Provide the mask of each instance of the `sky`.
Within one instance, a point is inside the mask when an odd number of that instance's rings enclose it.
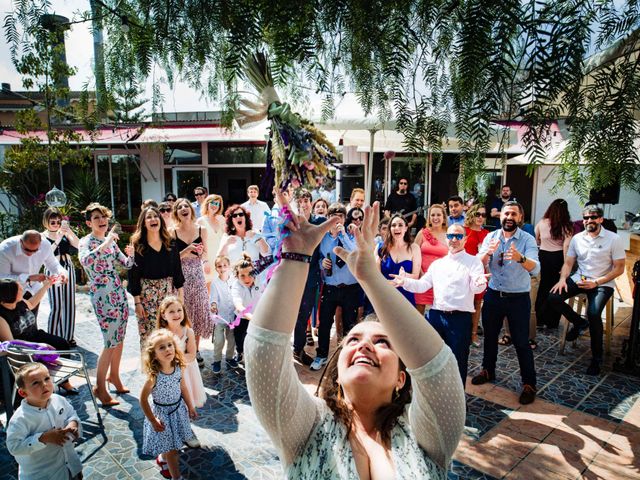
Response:
[[[72,25],[66,36],[66,52],[68,64],[76,69],[77,73],[68,79],[71,90],[82,90],[83,86],[88,82],[92,90],[95,86],[95,81],[93,73],[93,38],[89,29],[90,23],[86,22]],[[161,85],[161,90],[164,98],[163,111],[168,112],[186,112],[218,110],[218,105],[202,97],[200,93],[186,84],[178,81],[171,89],[166,83]],[[24,90],[21,78],[11,62],[9,48],[3,31],[0,31],[0,82],[9,83],[14,91]],[[71,19],[78,16],[78,12],[89,10],[89,0],[52,0],[53,13],[59,14]],[[353,95],[347,95],[341,102],[337,109],[337,115],[346,118],[359,118],[364,115]],[[312,94],[308,106],[303,114],[311,118],[319,118],[320,106],[320,98]],[[3,24],[5,16],[13,10],[13,0],[0,0],[0,20]],[[149,99],[147,106],[151,110],[152,83],[150,78],[146,86],[146,92],[143,98]]]

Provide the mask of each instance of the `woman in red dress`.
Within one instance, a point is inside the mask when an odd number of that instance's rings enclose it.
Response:
[[[465,229],[467,237],[465,245],[465,251],[472,255],[477,255],[480,246],[489,232],[488,230],[483,227],[487,217],[486,209],[483,205],[475,204],[467,211],[465,221]],[[472,315],[472,335],[471,342],[474,347],[479,347],[480,345],[478,338],[478,328],[481,311],[481,308],[484,292],[474,296],[474,305],[475,311]]]
[[[420,248],[422,260],[421,267],[421,275],[425,273],[433,261],[446,255],[448,251],[446,239],[447,223],[446,221],[447,215],[445,207],[441,204],[432,204],[428,211],[428,220],[427,224],[416,236],[414,241]],[[433,305],[433,290],[431,289],[423,293],[415,293],[416,307],[423,315],[427,307]]]

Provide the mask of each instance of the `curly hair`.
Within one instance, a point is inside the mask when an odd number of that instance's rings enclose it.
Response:
[[[183,310],[183,319],[181,323],[181,326],[191,327],[192,325],[189,319],[188,314],[185,308],[184,303],[176,296],[172,295],[163,299],[159,306],[157,314],[157,322],[156,327],[157,329],[168,328],[168,323],[166,319],[164,319],[164,313],[172,304],[176,303],[182,306]]]
[[[155,355],[155,349],[156,345],[160,340],[169,338],[173,342],[175,354],[172,364],[177,367],[184,368],[186,364],[183,352],[180,348],[178,339],[173,333],[166,329],[162,328],[153,331],[147,339],[144,345],[142,354],[143,356],[142,362],[143,366],[143,370],[148,376],[154,386],[155,386],[158,373],[160,372],[161,367]]]
[[[132,235],[130,241],[138,255],[144,255],[145,251],[148,247],[147,230],[145,223],[146,215],[150,212],[155,212],[160,221],[160,238],[162,243],[167,250],[170,251],[172,239],[167,229],[166,224],[158,208],[153,206],[148,206],[142,210],[138,218],[136,229]]]
[[[380,249],[378,253],[380,258],[385,259],[389,254],[394,242],[393,236],[391,232],[391,225],[394,219],[398,218],[402,219],[407,229],[404,234],[402,239],[406,245],[407,251],[411,251],[412,238],[408,227],[408,223],[402,214],[397,213],[392,215],[388,222],[389,227],[386,233],[383,244]]]
[[[91,221],[91,216],[94,211],[98,211],[101,214],[111,219],[112,215],[111,210],[97,202],[92,202],[81,212],[84,216],[87,221]]]
[[[485,215],[486,213],[486,207],[481,204],[475,204],[470,207],[466,213],[464,222],[464,226],[470,228],[475,225],[475,216],[478,211],[481,208],[485,209]]]
[[[342,387],[338,381],[338,359],[348,337],[346,335],[344,340],[340,343],[327,364],[319,382],[316,395],[325,401],[337,420],[341,422],[346,428],[346,438],[347,440],[353,428],[353,410],[343,398]],[[407,404],[411,403],[412,392],[411,379],[402,360],[398,357],[399,365],[399,371],[405,372],[406,379],[404,384],[393,397],[391,402],[379,408],[376,414],[375,424],[384,445],[389,449],[391,442],[391,433],[398,419],[403,413]],[[366,320],[362,323],[377,320]]]
[[[225,217],[225,230],[228,235],[236,235],[236,229],[233,224],[233,220],[232,215],[236,210],[242,210],[245,216],[245,231],[252,230],[253,226],[251,219],[250,213],[245,208],[238,204],[234,204],[227,208],[224,215]]]

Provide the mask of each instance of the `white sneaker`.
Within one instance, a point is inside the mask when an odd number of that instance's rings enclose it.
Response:
[[[317,356],[313,361],[311,365],[310,364],[310,369],[314,371],[318,371],[322,369],[327,363],[328,361],[326,357],[321,357]]]
[[[197,437],[194,436],[193,438],[188,440],[184,442],[188,447],[193,449],[200,448],[201,448],[201,444]]]

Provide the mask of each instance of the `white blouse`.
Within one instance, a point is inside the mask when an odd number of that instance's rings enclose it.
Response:
[[[324,401],[310,395],[299,380],[291,359],[290,334],[267,330],[250,323],[245,344],[246,378],[251,401],[258,418],[277,448],[289,479],[359,478],[345,427],[335,417]],[[466,403],[456,361],[449,347],[444,345],[441,351],[428,363],[421,367],[409,370],[413,387],[412,401],[391,432],[391,448],[397,478],[429,478],[446,479],[446,473],[464,427]]]

